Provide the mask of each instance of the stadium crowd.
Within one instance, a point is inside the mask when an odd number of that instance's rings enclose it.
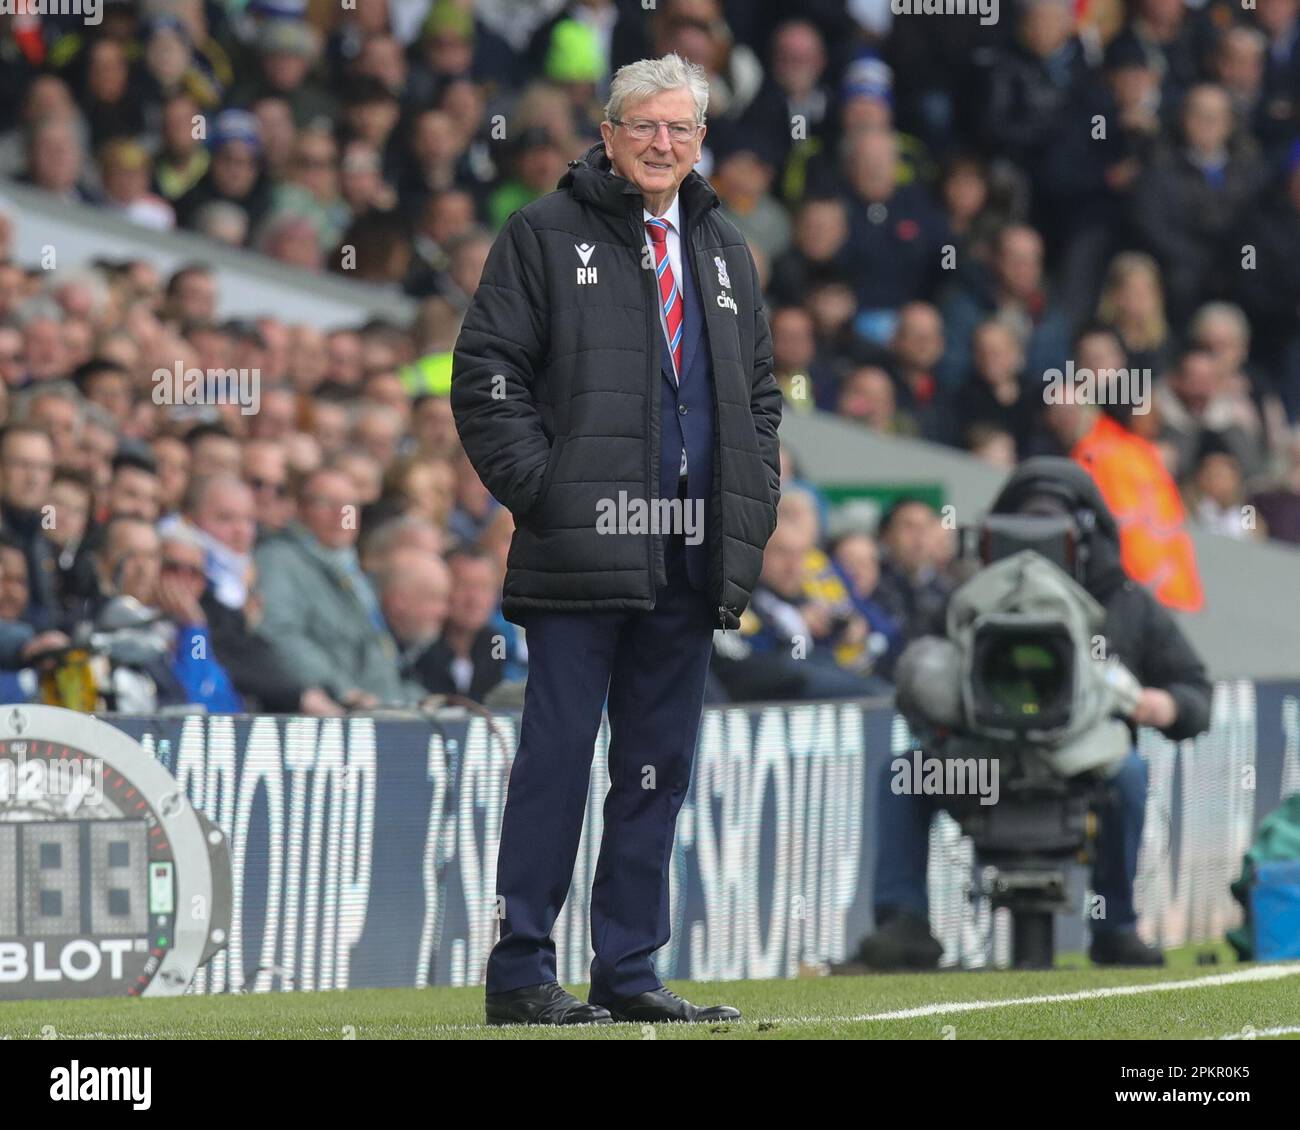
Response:
[[[0,692],[30,698],[34,657],[61,645],[117,595],[131,595],[174,626],[168,658],[148,672],[153,703],[318,713],[418,702],[429,694],[510,695],[526,672],[526,640],[498,608],[512,526],[462,454],[448,402],[451,348],[495,233],[515,209],[549,190],[595,139],[612,70],[633,59],[675,51],[709,70],[711,93],[703,172],[750,243],[767,296],[776,372],[790,412],[829,411],[871,431],[960,447],[1001,468],[1035,454],[1075,455],[1090,466],[1114,508],[1137,477],[1171,529],[1191,521],[1230,538],[1300,538],[1300,2],[1261,0],[1248,9],[1224,0],[1025,0],[986,25],[976,14],[892,15],[889,0],[358,0],[350,7],[313,0],[105,0],[99,25],[71,16],[0,15]],[[872,529],[830,527],[826,504],[783,450],[784,495],[759,587],[739,633],[718,634],[711,700],[858,695],[884,689],[901,645],[931,625],[952,584],[953,535],[925,501],[899,498]],[[378,318],[322,331],[269,313],[232,320],[219,316],[214,268],[197,261],[164,276],[148,256],[47,269],[14,254],[23,214],[2,202],[4,177],[156,230],[186,229],[312,273],[334,272],[418,301],[413,325]],[[157,404],[152,373],[178,367],[259,372],[260,406]],[[1150,377],[1145,398],[1049,394],[1069,367]],[[1196,608],[1196,594],[1168,591],[1166,604]]]

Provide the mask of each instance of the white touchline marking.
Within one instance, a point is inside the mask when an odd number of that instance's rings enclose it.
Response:
[[[1279,979],[1300,975],[1300,962],[1272,966],[1264,966],[1184,980],[1105,987],[1068,993],[1050,994],[1028,997],[940,1003],[881,1013],[816,1017],[748,1016],[735,1024],[767,1023],[780,1026],[871,1022],[918,1018],[928,1016],[1039,1004],[1063,1003],[1182,990]],[[432,1030],[441,1032],[483,1031],[485,1025],[433,1025]]]
[[[1261,981],[1269,981],[1300,975],[1300,962],[1254,968],[1184,980],[1109,987],[1029,997],[960,1002],[947,1002],[881,1013],[844,1016],[794,1017],[751,1015],[739,1021],[723,1022],[729,1024],[806,1025],[832,1023],[858,1023],[916,1018],[935,1015],[1029,1005],[1072,1002]],[[417,1026],[436,1034],[471,1033],[482,1034],[495,1026],[477,1024],[437,1024]],[[1256,1035],[1276,1035],[1300,1032],[1300,1027],[1257,1030]],[[584,1032],[607,1027],[602,1025],[572,1025],[559,1028]],[[535,1031],[544,1026],[521,1026],[507,1025],[497,1029],[506,1032],[514,1030]],[[632,1027],[633,1022],[625,1025],[614,1024],[615,1030]],[[1228,1035],[1220,1039],[1245,1038],[1240,1035]]]
[[[888,1012],[845,1017],[793,1018],[777,1022],[804,1024],[834,1022],[855,1023],[907,1019],[952,1013],[977,1011],[1016,1006],[1070,1002],[1208,987],[1246,982],[1275,980],[1300,974],[1300,962],[1281,965],[1261,967],[1185,980],[1109,987],[1030,997],[961,1002],[948,1002]]]
[[[1277,1027],[1257,1030],[1249,1034],[1238,1032],[1231,1033],[1214,1038],[1221,1041],[1230,1040],[1242,1040],[1300,1033],[1300,1026],[1292,1026],[1288,1027]]]

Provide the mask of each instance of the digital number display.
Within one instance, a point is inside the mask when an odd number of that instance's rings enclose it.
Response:
[[[148,929],[149,902],[153,896],[147,849],[147,824],[141,820],[106,820],[94,821],[0,823],[0,937],[97,936],[146,933]]]

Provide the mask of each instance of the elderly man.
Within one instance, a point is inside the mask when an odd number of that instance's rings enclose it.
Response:
[[[184,522],[166,521],[167,528],[188,531],[202,548],[205,583],[199,591],[217,657],[228,670],[239,693],[261,708],[274,712],[296,712],[335,716],[343,711],[320,686],[312,686],[257,629],[261,621],[261,604],[254,589],[255,496],[249,486],[230,475],[219,475],[195,480],[185,497]]]
[[[530,665],[519,746],[513,763],[500,841],[496,892],[505,913],[486,971],[488,1023],[603,1023],[611,1021],[712,1021],[738,1018],[730,1006],[696,1007],[662,986],[651,956],[669,940],[668,871],[676,819],[689,782],[715,628],[736,628],[757,579],[780,495],[778,427],[782,410],[755,265],[739,232],[719,211],[715,190],[691,168],[700,158],[709,83],[704,70],[671,55],[626,65],[614,77],[600,144],[572,163],[557,189],[514,213],[491,249],[454,352],[451,402],[462,444],[483,483],[516,519],[504,588],[503,615],[526,628]],[[552,929],[570,886],[583,821],[593,747],[607,697],[611,738],[603,839],[591,895],[593,960],[588,1003],[558,985]],[[655,513],[654,523],[609,516],[619,502]]]
[[[195,529],[205,549],[205,569],[216,599],[228,608],[242,609],[247,599],[247,591],[256,532],[254,496],[251,489],[239,479],[231,475],[219,474],[193,480],[182,503],[182,514],[187,523]]]
[[[251,440],[244,445],[242,464],[243,479],[254,493],[259,537],[282,530],[291,518],[293,507],[288,485],[288,463],[285,449],[277,442],[264,440]]]
[[[425,656],[438,642],[447,618],[451,595],[451,577],[447,564],[440,558],[412,548],[394,549],[388,556],[383,571],[380,599],[386,622],[401,651],[401,668],[404,675],[417,679]]]
[[[55,466],[53,445],[44,430],[28,425],[12,425],[0,434],[0,527],[22,546],[28,565],[29,605],[24,618],[38,631],[57,626],[60,615],[57,592],[57,555],[43,528]]]
[[[334,701],[356,708],[404,704],[411,696],[398,671],[396,649],[383,623],[379,602],[358,561],[356,551],[359,509],[353,482],[339,471],[321,469],[304,478],[298,499],[298,518],[283,531],[260,544],[255,557],[264,597],[265,616],[261,632],[305,684],[322,688]]]

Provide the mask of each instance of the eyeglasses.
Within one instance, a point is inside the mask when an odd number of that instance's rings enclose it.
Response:
[[[610,119],[611,123],[617,126],[623,126],[634,140],[644,141],[657,136],[659,126],[666,126],[671,140],[677,143],[687,142],[693,139],[702,127],[702,123],[682,120],[668,122],[639,119],[630,120]]]
[[[164,559],[161,564],[161,569],[165,572],[183,574],[194,579],[207,579],[204,569],[191,563],[168,559]]]
[[[255,477],[248,477],[246,481],[252,490],[257,493],[268,491],[273,491],[277,498],[285,498],[288,494],[287,484],[274,482]]]
[[[5,457],[0,462],[0,466],[7,470],[45,473],[52,472],[55,466],[53,461],[31,460],[14,457]]]

